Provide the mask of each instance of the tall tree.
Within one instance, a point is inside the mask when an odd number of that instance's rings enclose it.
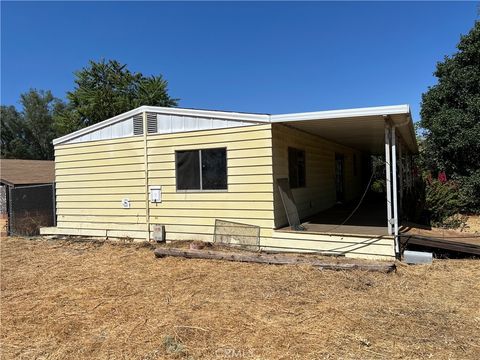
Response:
[[[438,63],[434,74],[438,79],[438,83],[430,88],[422,95],[421,114],[421,126],[425,130],[422,157],[425,167],[433,172],[445,171],[448,177],[456,181],[459,185],[460,195],[465,206],[463,210],[480,212],[480,22],[476,21],[470,32],[461,38],[455,54]]]
[[[53,148],[52,141],[56,135],[54,124],[53,115],[56,110],[61,104],[60,100],[56,99],[50,91],[45,91],[32,89],[26,93],[20,95],[20,101],[23,110],[19,112],[12,106],[1,106],[1,156],[7,158],[34,159],[53,159]]]
[[[22,114],[16,110],[15,106],[1,106],[0,109],[1,127],[0,131],[1,147],[1,158],[18,158],[23,159],[31,157],[30,151],[27,140],[29,136],[26,127],[24,123]]]
[[[23,106],[23,118],[30,137],[30,144],[31,152],[34,158],[45,159],[53,159],[53,148],[52,141],[56,135],[53,122],[53,116],[59,100],[54,97],[50,91],[35,90],[31,90],[21,95],[20,101]]]
[[[67,94],[69,105],[61,111],[56,121],[58,129],[67,129],[78,128],[91,125],[142,105],[171,107],[177,105],[177,100],[170,97],[167,90],[167,81],[163,79],[161,75],[148,77],[140,73],[131,72],[125,65],[113,60],[107,61],[103,60],[99,62],[90,61],[88,66],[75,73],[75,89]]]

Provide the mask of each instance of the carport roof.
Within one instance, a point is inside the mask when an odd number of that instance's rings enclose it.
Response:
[[[124,120],[135,115],[147,112],[180,116],[205,118],[256,124],[263,123],[282,123],[300,130],[317,135],[329,140],[371,153],[378,154],[384,152],[384,138],[385,120],[398,127],[398,132],[410,151],[414,153],[418,151],[410,109],[408,105],[388,106],[298,113],[282,114],[275,115],[265,114],[193,109],[164,107],[142,106],[127,112],[54,140],[53,145],[64,143],[75,138],[98,130]]]
[[[417,153],[418,149],[410,109],[408,105],[398,105],[396,106],[388,106],[328,111],[289,114],[281,115],[272,115],[270,120],[274,123],[282,123],[306,132],[320,136],[326,139],[374,154],[379,154],[384,152],[385,131],[385,121],[389,121],[392,126],[396,126],[399,134],[411,153]]]

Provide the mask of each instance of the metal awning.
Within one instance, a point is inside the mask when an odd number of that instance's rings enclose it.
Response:
[[[385,154],[385,160],[387,203],[387,225],[388,233],[394,236],[396,257],[400,256],[398,236],[399,222],[399,207],[402,203],[403,189],[402,148],[404,153],[416,154],[418,150],[410,109],[408,105],[377,107],[328,111],[278,115],[272,115],[270,119],[271,123],[280,123],[323,138],[344,145],[372,154]],[[407,170],[406,175],[412,172]]]
[[[319,136],[328,140],[354,148],[366,152],[374,154],[383,154],[385,143],[385,122],[389,121],[391,126],[395,126],[399,135],[408,149],[412,153],[417,153],[418,151],[410,109],[408,105],[393,106],[327,111],[279,115],[271,115],[271,123],[281,123],[306,132]]]

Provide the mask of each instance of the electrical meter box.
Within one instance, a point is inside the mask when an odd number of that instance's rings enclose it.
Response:
[[[161,186],[150,186],[149,188],[150,202],[153,203],[161,203],[162,201],[162,191]]]

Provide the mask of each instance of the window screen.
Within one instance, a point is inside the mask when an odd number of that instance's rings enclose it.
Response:
[[[176,162],[177,190],[220,190],[227,189],[227,173],[226,148],[216,148],[214,149],[179,151],[176,152]]]
[[[202,176],[202,189],[206,190],[213,189],[227,189],[227,172],[226,153],[226,149],[213,149],[201,150]]]
[[[289,175],[290,188],[294,188],[305,187],[306,185],[306,179],[305,156],[305,151],[289,147],[288,150]]]
[[[200,189],[199,154],[199,150],[193,151],[176,151],[176,166],[177,172],[176,171],[177,190],[185,190]]]

